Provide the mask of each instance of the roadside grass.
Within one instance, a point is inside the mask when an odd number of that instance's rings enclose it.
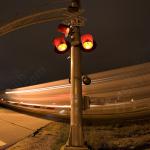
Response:
[[[123,123],[119,124],[99,125],[94,126],[96,125],[85,126],[85,124],[83,128],[84,132],[85,143],[89,148],[91,150],[114,150],[139,149],[141,150],[142,148],[143,147],[148,148],[146,147],[150,148],[150,144],[149,146],[150,140],[150,122],[143,122],[139,123],[133,123],[129,124]],[[69,125],[67,124],[62,124],[61,127],[59,134],[52,146],[52,150],[59,150],[61,146],[65,144],[67,140],[69,133]]]
[[[51,148],[53,150],[58,150],[62,147],[61,146],[65,145],[68,138],[69,132],[69,125],[64,123],[62,123],[61,126],[60,130],[58,131],[60,131],[57,137],[55,142],[53,144]]]
[[[114,124],[95,126],[85,126],[84,128],[85,138],[90,148],[91,146],[91,150],[124,150],[129,149],[127,150],[133,149],[137,149],[142,150],[142,147],[149,148],[150,148],[150,122],[140,122],[142,123],[122,124]]]
[[[130,150],[137,149],[141,150],[143,149],[150,148],[150,121],[147,121],[143,122],[143,121],[139,123],[135,122],[130,124],[125,123],[117,124],[119,123],[114,124],[100,125],[92,125],[92,124],[88,126],[84,124],[83,128],[84,132],[85,143],[89,148],[91,150]],[[50,122],[50,124],[40,130],[35,136],[31,136],[22,141],[7,150],[60,150],[61,146],[65,144],[66,144],[67,139],[69,134],[69,124],[65,123],[57,122]]]

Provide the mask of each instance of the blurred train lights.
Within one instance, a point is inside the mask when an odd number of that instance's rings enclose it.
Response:
[[[88,51],[89,51],[93,50],[94,44],[93,36],[90,34],[85,34],[81,36],[81,42],[83,49],[83,50]]]
[[[67,43],[64,37],[65,36],[62,36],[60,37],[54,38],[53,40],[53,44],[55,47],[55,51],[58,53],[62,54],[69,50],[69,46],[68,41]]]

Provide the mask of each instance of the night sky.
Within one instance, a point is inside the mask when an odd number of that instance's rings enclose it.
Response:
[[[82,33],[92,33],[98,45],[96,49],[91,53],[82,53],[82,68],[83,74],[88,74],[120,67],[143,63],[150,61],[150,0],[82,0],[82,7],[85,11],[84,15],[87,19],[86,26],[80,29]],[[0,37],[0,90],[41,83],[67,78],[69,77],[69,61],[66,57],[70,54],[58,55],[53,51],[52,40],[58,34],[56,30],[60,21],[54,21],[35,25],[12,32],[4,36]],[[68,6],[68,0],[0,0],[0,26],[4,25],[12,20],[40,11],[51,9],[66,7]]]

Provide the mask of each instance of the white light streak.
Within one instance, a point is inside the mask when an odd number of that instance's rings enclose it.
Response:
[[[49,105],[35,104],[27,103],[21,102],[7,101],[9,103],[22,105],[26,106],[30,106],[35,107],[33,106],[38,107],[45,108],[43,107],[48,108],[71,108],[71,106],[69,105]]]
[[[24,90],[18,90],[8,91],[4,93],[6,94],[17,94],[26,93],[30,93],[41,92],[46,91],[60,89],[69,88],[72,86],[69,84],[62,84],[64,85],[53,86],[41,88],[34,89]],[[112,78],[102,78],[104,79],[100,79],[92,80],[92,84],[100,83],[106,81],[112,80]],[[83,84],[82,84],[83,86],[85,85]]]
[[[65,85],[54,86],[42,88],[33,89],[27,90],[20,90],[8,91],[4,93],[7,94],[16,94],[19,93],[17,94],[22,93],[27,93],[40,92],[49,90],[53,90],[67,88],[71,87],[70,84],[63,84]]]
[[[30,106],[28,107],[32,107],[36,106],[34,107],[45,108],[57,108],[66,109],[70,109],[71,107],[71,105],[50,105],[36,104],[32,103],[34,104],[21,102],[8,101],[7,102],[16,105],[14,104],[18,105],[22,105],[27,107]],[[120,102],[122,103],[113,104],[99,105],[90,105],[90,108],[98,108],[106,106],[105,107],[107,106],[108,107],[112,106],[110,107],[114,106],[118,106],[123,105],[130,104],[130,102]]]

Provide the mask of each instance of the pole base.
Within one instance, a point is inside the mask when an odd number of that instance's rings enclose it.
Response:
[[[64,145],[65,146],[62,146],[60,150],[90,150],[86,147],[72,147]]]

